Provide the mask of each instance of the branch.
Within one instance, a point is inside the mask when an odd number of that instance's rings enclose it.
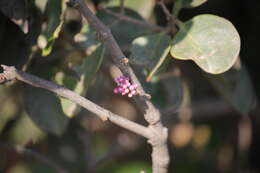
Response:
[[[92,28],[93,27],[97,32],[97,34],[101,40],[105,45],[113,60],[116,65],[121,71],[123,75],[130,77],[131,81],[139,85],[138,91],[139,95],[143,96],[144,97],[148,97],[148,93],[147,95],[141,86],[141,85],[139,81],[131,68],[128,63],[128,60],[119,47],[111,33],[110,29],[103,24],[91,11],[86,5],[84,1],[85,0],[71,0],[70,3],[73,6],[78,9],[81,14],[86,18]]]
[[[153,150],[152,151],[153,173],[167,173],[169,161],[169,154],[167,144],[168,133],[167,128],[164,127],[161,122],[161,115],[159,111],[152,103],[148,98],[148,94],[146,94],[139,81],[131,68],[128,63],[128,60],[121,50],[119,46],[111,33],[110,29],[103,24],[91,11],[85,3],[84,0],[70,0],[69,4],[78,9],[81,14],[85,17],[91,27],[92,27],[96,30],[99,37],[104,44],[108,52],[111,56],[114,62],[124,75],[130,77],[131,81],[139,86],[137,91],[139,94],[135,99],[137,102],[140,109],[144,114],[144,118],[149,124],[148,128],[151,135],[148,141],[151,145]]]
[[[164,0],[160,0],[156,3],[158,3],[158,5],[160,5],[168,20],[170,20],[172,17],[171,13],[169,11],[165,5],[163,1]]]
[[[152,134],[151,133],[147,128],[143,126],[131,121],[111,112],[108,110],[101,107],[87,99],[72,91],[66,88],[49,81],[40,78],[30,74],[20,71],[16,70],[16,68],[3,65],[0,65],[4,68],[4,72],[0,74],[0,83],[8,81],[11,81],[16,79],[22,81],[35,87],[43,88],[48,90],[60,96],[70,100],[78,104],[91,112],[95,114],[104,121],[109,120],[115,124],[116,124],[137,134],[147,138],[150,138]]]
[[[160,7],[161,7],[164,13],[165,14],[168,21],[168,27],[169,31],[173,32],[171,33],[174,34],[177,32],[177,29],[175,25],[176,23],[176,17],[170,13],[170,12],[167,8],[163,0],[160,0],[157,2]]]
[[[14,151],[15,152],[20,155],[24,155],[28,157],[30,157],[39,161],[53,168],[59,173],[68,173],[68,171],[67,171],[56,163],[54,162],[56,161],[51,160],[48,158],[35,151],[27,149],[21,146],[17,145],[13,145],[5,143],[0,141],[0,147],[2,147],[8,150]]]
[[[122,20],[138,25],[148,28],[149,28],[155,32],[161,32],[166,30],[166,29],[157,25],[151,24],[150,23],[139,20],[125,15],[121,13],[116,13],[102,6],[99,6],[99,9],[102,10],[108,14],[113,15],[113,16],[119,18],[117,19]]]
[[[124,4],[125,6],[125,0],[120,0],[120,14],[124,14],[125,13],[125,9]]]

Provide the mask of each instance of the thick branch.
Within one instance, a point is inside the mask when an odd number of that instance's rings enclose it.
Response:
[[[0,75],[1,79],[0,82],[8,81],[17,79],[33,86],[46,89],[60,96],[70,100],[78,104],[96,115],[103,120],[109,120],[115,124],[116,124],[137,134],[147,138],[150,138],[152,134],[151,133],[147,128],[143,126],[131,121],[111,112],[108,110],[103,108],[87,99],[72,91],[66,88],[49,81],[40,78],[30,74],[20,71],[17,70],[13,67],[2,65],[4,72]]]
[[[128,63],[128,60],[123,53],[119,47],[112,34],[111,33],[110,29],[103,24],[91,11],[87,6],[83,0],[70,0],[70,4],[78,9],[81,14],[86,18],[90,26],[94,28],[97,32],[100,38],[104,43],[114,62],[124,75],[130,77],[131,81],[132,82],[139,85],[138,91],[139,95],[135,99],[137,102],[139,107],[144,114],[145,119],[149,124],[149,129],[152,134],[149,139],[151,145],[153,150],[152,152],[153,170],[154,173],[166,173],[169,162],[169,156],[167,144],[168,133],[166,128],[162,125],[161,120],[161,116],[160,112],[159,112],[148,98],[139,81],[131,68]]]

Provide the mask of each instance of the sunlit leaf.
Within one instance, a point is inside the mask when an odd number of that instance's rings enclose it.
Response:
[[[95,76],[95,75],[98,71],[102,63],[104,55],[105,48],[102,43],[97,48],[95,52],[93,52],[93,54],[85,58],[85,59],[82,65],[82,70],[84,77],[84,86],[86,90],[88,87],[91,83]]]
[[[80,95],[85,96],[88,88],[95,76],[98,71],[103,60],[104,54],[104,46],[100,44],[96,47],[96,50],[89,56],[85,57],[85,58],[80,68],[80,73],[81,73],[79,81],[74,78],[67,75],[63,72],[61,72],[57,73],[55,79],[57,83],[66,87],[67,87]],[[75,103],[69,100],[64,98],[60,98],[63,111],[69,117],[74,117],[79,111],[81,107],[79,106]]]
[[[47,4],[48,0],[36,0],[34,1],[36,6],[37,7],[42,11],[40,12],[44,12],[45,8]]]
[[[173,16],[177,17],[179,13],[182,8],[193,8],[201,5],[205,3],[206,2],[208,1],[206,0],[176,0],[174,4],[173,11]]]
[[[125,0],[124,2],[124,6],[127,8],[129,8],[134,10],[138,12],[142,16],[146,19],[150,19],[148,18],[150,17],[154,7],[156,3],[154,2],[156,1],[139,0]],[[120,0],[109,0],[107,6],[111,7],[114,6],[119,6],[120,2]]]
[[[5,98],[4,102],[0,104],[0,135],[2,131],[5,127],[8,122],[14,118],[17,113],[17,108],[15,102],[12,98],[8,97],[10,98]]]
[[[84,49],[86,54],[89,55],[90,55],[96,50],[98,46],[101,42],[97,39],[97,35],[95,30],[89,27],[89,25],[85,25],[84,27],[83,25],[81,32],[76,35],[74,39],[82,48],[83,49]]]
[[[213,86],[220,94],[225,99],[239,112],[243,115],[248,115],[248,112],[251,110],[253,102],[255,101],[255,95],[251,81],[248,73],[244,66],[239,67],[241,68],[233,68],[229,71],[219,75],[215,75],[205,74],[205,75],[210,82],[211,82]]]
[[[64,22],[63,16],[64,16],[65,9],[66,3],[65,5],[65,0],[50,0],[52,1],[48,1],[46,6],[45,11],[47,15],[47,21],[46,30],[44,30],[42,35],[40,36],[44,36],[47,41],[47,43],[42,47],[42,56],[46,56],[50,54],[52,50],[53,45],[55,41],[58,37]]]
[[[150,31],[150,29],[133,23],[122,20],[121,20],[113,15],[100,10],[101,11],[98,11],[97,15],[103,23],[110,27],[111,30],[113,35],[117,41],[121,48],[126,49],[130,46],[130,44],[135,38],[144,34]],[[139,20],[144,22],[144,20],[139,14],[132,10],[127,8],[125,8],[125,15]],[[108,9],[114,12],[117,13],[121,12],[119,7],[115,7],[114,8],[110,8]]]
[[[191,8],[199,6],[208,1],[206,0],[176,0],[175,3],[181,3],[182,7],[185,8],[183,7]]]
[[[132,63],[136,64],[143,65],[151,69],[150,73],[148,76],[147,80],[149,81],[161,65],[165,60],[170,50],[170,46],[171,38],[168,36],[164,34],[157,34],[153,35],[149,35],[136,38],[132,43],[131,54],[130,58],[132,62]]]
[[[43,89],[37,88],[27,85],[26,84],[24,91],[24,99],[26,110],[30,118],[42,129],[50,133],[52,133],[56,135],[60,135],[65,131],[68,124],[68,119],[67,117],[62,110],[59,98],[49,91]]]
[[[24,111],[16,122],[15,120],[15,123],[13,127],[11,129],[9,134],[9,138],[11,142],[16,144],[25,145],[29,143],[35,143],[39,141],[45,137],[45,133],[33,122],[25,112]]]
[[[56,39],[57,39],[61,30],[62,26],[64,22],[64,20],[62,20],[57,27],[53,33],[53,34],[49,39],[48,37],[48,41],[47,44],[45,48],[43,48],[42,52],[42,56],[46,56],[50,54],[51,52]]]
[[[216,74],[222,73],[228,70],[235,62],[238,56],[240,49],[240,38],[234,26],[227,20],[221,17],[213,15],[199,15],[184,23],[179,22],[180,29],[174,38],[171,50],[171,54],[174,58],[184,60],[192,60],[201,68],[205,71],[209,73]]]

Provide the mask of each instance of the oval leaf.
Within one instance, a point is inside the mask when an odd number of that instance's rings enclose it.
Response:
[[[135,38],[144,34],[145,33],[150,32],[150,28],[146,27],[122,20],[112,14],[109,14],[104,11],[100,10],[101,11],[98,11],[97,15],[103,23],[110,27],[112,33],[115,38],[122,49],[127,49],[130,45],[130,44]],[[145,20],[136,12],[130,9],[126,8],[125,9],[125,15],[139,20],[145,22]],[[108,9],[114,12],[117,13],[121,12],[119,7],[112,7],[114,8],[110,8]]]
[[[46,135],[32,120],[25,112],[22,112],[18,119],[16,120],[9,133],[9,138],[12,143],[18,144],[24,146],[28,144],[29,143],[33,143],[34,145],[37,141],[38,142],[43,139]]]
[[[104,46],[100,43],[96,48],[96,50],[89,56],[85,57],[85,58],[81,66],[81,71],[80,80],[77,81],[73,78],[69,78],[69,76],[61,72],[56,74],[56,81],[61,85],[65,85],[63,86],[68,87],[75,92],[83,96],[85,96],[87,92],[87,90],[89,86],[92,82],[102,63],[104,55]],[[81,109],[81,107],[76,104],[76,103],[64,98],[60,98],[63,111],[70,118],[75,116]]]
[[[48,18],[47,23],[46,30],[40,36],[38,39],[38,44],[42,49],[42,56],[46,56],[50,54],[52,50],[55,40],[57,39],[62,28],[64,22],[64,18],[63,18],[65,10],[66,5],[65,4],[65,0],[52,0],[47,2],[45,10],[46,13]],[[42,39],[40,38],[44,38],[44,42]]]
[[[131,54],[130,59],[132,63],[140,65],[143,65],[152,71],[150,73],[148,76],[147,80],[149,81],[153,75],[158,69],[165,60],[170,50],[170,45],[171,39],[168,35],[162,34],[154,34],[156,35],[151,35],[139,37],[135,39],[132,43]]]
[[[58,97],[46,90],[26,85],[24,91],[24,99],[26,110],[29,116],[39,127],[48,132],[52,133],[56,135],[61,135],[65,130],[68,124],[68,119],[63,112],[61,108],[61,105]]]
[[[179,22],[180,30],[174,38],[171,50],[171,54],[174,58],[178,59],[187,60],[192,60],[201,68],[205,71],[209,73],[216,74],[222,73],[228,70],[235,62],[238,56],[240,49],[240,38],[238,33],[233,25],[227,20],[221,17],[213,15],[199,15],[184,23],[184,24]]]
[[[184,8],[193,8],[201,5],[206,2],[208,1],[206,0],[178,0],[174,3],[180,3],[183,9]]]

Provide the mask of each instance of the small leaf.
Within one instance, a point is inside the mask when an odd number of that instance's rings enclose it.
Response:
[[[124,7],[135,10],[136,11],[142,16],[146,19],[149,19],[151,17],[154,7],[157,4],[153,1],[141,0],[125,0],[124,3]],[[118,6],[120,4],[120,0],[109,0],[106,5],[108,7]]]
[[[46,47],[45,46],[42,50],[42,56],[46,56],[50,54],[55,41],[58,37],[64,22],[64,18],[63,18],[65,10],[65,0],[50,0],[52,1],[48,1],[46,6],[45,11],[48,17],[46,29],[43,33],[44,37],[46,37],[47,42]]]
[[[35,0],[35,4],[37,8],[38,7],[41,11],[42,12],[44,12],[47,4],[48,0]]]
[[[61,104],[60,103],[59,98],[52,93],[46,90],[26,85],[24,91],[24,100],[26,108],[26,110],[30,118],[42,129],[48,132],[52,133],[56,135],[61,135],[65,130],[68,124],[68,119],[63,112],[61,108]]]
[[[43,139],[46,135],[32,120],[25,112],[22,112],[20,117],[19,117],[17,121],[16,120],[13,127],[12,125],[12,127],[9,134],[9,138],[12,143],[18,144],[24,146],[28,144],[29,143],[36,143]]]
[[[78,91],[77,93],[81,93],[84,89],[82,85],[82,81],[81,80],[79,81],[64,72],[57,72],[55,76],[55,80],[58,84],[66,87],[72,90],[75,90],[76,87]],[[67,99],[61,97],[59,98],[61,101],[61,106],[63,111],[67,117],[72,118],[79,110],[77,104]]]
[[[151,35],[139,37],[135,39],[132,43],[131,53],[130,60],[135,64],[143,65],[151,70],[150,74],[148,76],[147,81],[149,81],[165,60],[170,50],[170,45],[171,39],[169,36],[162,34],[154,34],[156,35]]]
[[[83,96],[85,96],[88,88],[94,78],[100,67],[103,60],[104,54],[104,46],[100,44],[96,47],[96,50],[89,56],[85,57],[85,58],[81,66],[81,73],[80,80],[78,80],[78,81],[62,72],[57,73],[55,79],[59,84],[69,88],[75,92]],[[69,118],[73,117],[79,112],[81,107],[79,106],[75,103],[69,100],[64,98],[60,98],[63,111]]]
[[[239,112],[243,115],[248,115],[248,113],[252,107],[252,105],[255,99],[255,95],[251,81],[248,73],[244,66],[240,66],[240,68],[239,69],[233,68],[229,71],[220,75],[215,75],[205,74],[205,75],[210,82],[211,82],[213,86],[220,94],[225,99]]]
[[[97,36],[96,31],[89,27],[89,25],[85,25],[84,27],[83,25],[81,32],[76,35],[74,39],[82,48],[83,50],[84,48],[87,55],[91,55],[97,48],[98,46],[101,42],[98,40],[96,34]]]
[[[47,44],[45,48],[43,48],[42,52],[42,56],[48,56],[51,52],[56,39],[57,39],[61,30],[62,26],[64,22],[64,20],[61,20],[60,24],[59,24],[53,33],[53,34],[48,40]]]
[[[109,26],[111,30],[113,35],[121,47],[123,49],[127,49],[130,45],[130,44],[135,38],[144,34],[151,31],[150,30],[150,29],[146,27],[134,24],[135,23],[128,22],[124,20],[121,20],[113,15],[100,10],[101,11],[98,11],[97,15],[102,22],[108,26]],[[125,15],[145,22],[145,21],[139,14],[132,10],[127,8],[125,8]],[[119,7],[115,7],[114,8],[110,8],[108,9],[114,12],[117,13],[121,12]]]
[[[234,26],[227,20],[221,17],[216,16],[212,15],[199,15],[184,23],[178,22],[180,30],[175,36],[173,41],[171,50],[171,54],[174,58],[184,60],[192,60],[201,68],[205,71],[209,73],[216,74],[222,73],[228,70],[235,62],[238,56],[240,49],[240,38]]]
[[[173,17],[174,15],[177,19],[177,17],[179,13],[182,8],[193,8],[201,5],[206,2],[208,1],[206,0],[176,0],[174,4],[173,11]]]
[[[84,87],[87,91],[87,89],[91,83],[99,69],[103,61],[104,54],[105,50],[105,48],[103,44],[100,44],[96,49],[96,51],[90,56],[86,57],[82,65],[82,70],[84,77]]]
[[[177,3],[181,3],[183,9],[184,8],[192,8],[197,7],[201,5],[206,2],[208,1],[206,0],[178,0],[174,2]]]

